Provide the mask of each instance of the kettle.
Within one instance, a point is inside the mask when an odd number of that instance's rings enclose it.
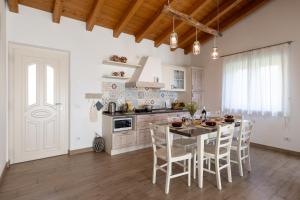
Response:
[[[114,102],[109,102],[108,107],[108,112],[111,113],[115,113],[116,109],[116,103]]]

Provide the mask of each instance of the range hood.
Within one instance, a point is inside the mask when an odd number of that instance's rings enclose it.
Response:
[[[160,82],[162,79],[162,64],[160,59],[158,58],[152,57],[148,56],[150,57],[143,57],[140,62],[140,63],[142,67],[136,69],[133,74],[129,82],[125,83],[126,88],[127,87],[148,88],[164,88],[165,84]],[[157,83],[156,81],[157,79],[158,81]]]

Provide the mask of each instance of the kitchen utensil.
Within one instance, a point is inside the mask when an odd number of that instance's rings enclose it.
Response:
[[[116,109],[116,103],[114,102],[109,102],[108,107],[108,112],[111,113],[115,113]]]
[[[144,105],[144,107],[147,113],[148,112],[152,112],[152,105]]]

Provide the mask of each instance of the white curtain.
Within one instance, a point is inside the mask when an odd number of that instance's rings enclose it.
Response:
[[[289,56],[289,44],[276,46],[252,51],[225,57],[223,61],[223,77],[222,100],[222,108],[223,112],[236,113],[241,113],[251,115],[258,115],[262,116],[266,115],[277,116],[288,116],[289,112],[288,74]]]

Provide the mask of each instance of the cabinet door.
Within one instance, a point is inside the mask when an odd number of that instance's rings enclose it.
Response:
[[[151,143],[151,136],[150,129],[141,129],[138,131],[137,140],[138,145],[150,145]]]
[[[170,69],[170,74],[171,90],[176,91],[185,91],[186,85],[186,73],[185,68],[181,67],[172,66]]]
[[[197,69],[193,68],[192,71],[192,91],[201,91],[203,90],[204,74],[204,70],[202,69]]]
[[[134,131],[127,131],[129,132],[114,133],[113,136],[113,149],[117,149],[124,148],[132,146],[136,144],[136,135]]]

